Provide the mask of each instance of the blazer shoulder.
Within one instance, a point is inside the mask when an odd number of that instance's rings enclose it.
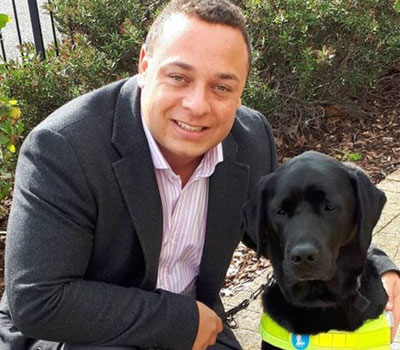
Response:
[[[48,129],[59,132],[76,124],[83,124],[87,119],[89,123],[94,124],[100,120],[103,115],[111,113],[114,111],[120,92],[127,79],[117,81],[75,98],[62,106],[53,112],[40,123],[38,125],[35,129]]]
[[[246,106],[243,106],[239,107],[236,113],[236,119],[245,124],[250,124],[254,123],[258,124],[260,122],[267,122],[266,118],[258,111],[253,109]]]
[[[271,149],[275,150],[275,146],[273,132],[270,124],[268,120],[264,115],[259,112],[255,110],[245,106],[241,106],[237,111],[234,126],[232,130],[234,134],[240,134],[244,137],[246,135],[257,142],[268,142]]]
[[[253,169],[258,168],[259,164],[267,165],[267,169],[264,169],[264,172],[269,172],[274,170],[276,166],[276,148],[272,129],[266,117],[259,112],[248,107],[241,106],[237,111],[233,128],[231,133],[238,144],[240,149],[239,154],[245,163],[253,164]]]

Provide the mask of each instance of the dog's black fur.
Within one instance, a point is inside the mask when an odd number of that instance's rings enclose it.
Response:
[[[244,206],[243,215],[243,228],[249,235],[257,238],[258,254],[270,259],[273,268],[276,281],[263,295],[264,310],[279,324],[291,332],[299,334],[314,334],[334,329],[352,331],[358,328],[365,320],[378,317],[382,312],[387,301],[387,296],[376,268],[368,256],[367,251],[371,241],[372,231],[378,220],[386,199],[384,193],[375,187],[361,169],[316,152],[307,152],[283,164],[273,173],[261,179],[255,194]],[[277,349],[268,344],[263,343],[262,349]]]

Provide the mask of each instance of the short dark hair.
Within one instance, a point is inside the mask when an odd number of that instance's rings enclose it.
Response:
[[[227,0],[171,0],[161,12],[155,20],[150,29],[147,35],[145,43],[145,47],[149,55],[151,56],[153,52],[155,43],[162,32],[165,23],[173,14],[181,13],[190,16],[196,17],[209,23],[221,24],[229,26],[240,30],[247,46],[248,58],[248,70],[250,73],[252,57],[250,41],[246,26],[246,21],[241,11],[238,7]]]

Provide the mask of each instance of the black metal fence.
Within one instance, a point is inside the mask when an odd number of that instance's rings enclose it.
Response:
[[[45,59],[45,47],[43,37],[41,21],[39,15],[37,0],[27,0],[29,8],[29,14],[33,36],[36,52],[40,55],[42,59]],[[0,0],[3,2],[7,1],[11,1],[13,10],[13,14],[18,38],[19,45],[22,45],[21,28],[18,15],[19,13],[15,0]],[[54,13],[50,12],[51,29],[54,43],[57,55],[58,55],[58,45],[55,25],[54,22],[53,14]],[[7,55],[4,43],[6,39],[0,31],[0,35],[1,49],[3,60],[7,63]],[[48,0],[49,3],[51,0]]]

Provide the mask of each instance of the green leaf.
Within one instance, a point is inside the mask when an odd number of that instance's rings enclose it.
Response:
[[[350,159],[354,161],[358,161],[362,159],[362,155],[359,153],[350,153],[349,156]]]
[[[23,123],[18,123],[17,126],[17,131],[18,135],[21,135],[24,130],[24,126]]]
[[[8,197],[11,188],[11,184],[8,182],[3,182],[5,183],[0,183],[0,200],[4,199],[7,195]]]
[[[395,0],[394,5],[393,3],[393,7],[396,13],[400,13],[400,0]]]
[[[0,134],[0,145],[4,145],[7,144],[10,140],[7,136],[3,135]]]
[[[11,22],[11,17],[5,14],[0,13],[0,30],[5,27],[8,22]]]

